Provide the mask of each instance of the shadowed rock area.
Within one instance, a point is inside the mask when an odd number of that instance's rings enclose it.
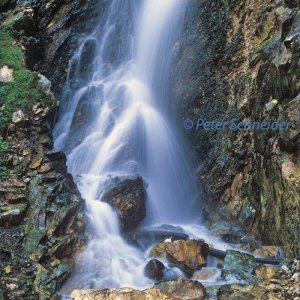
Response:
[[[208,226],[214,227],[221,220],[233,228],[239,227],[243,233],[253,235],[265,244],[284,246],[286,256],[292,257],[299,254],[299,239],[300,235],[299,222],[299,147],[300,143],[299,120],[299,82],[300,78],[299,55],[299,40],[300,28],[299,1],[222,1],[190,0],[187,7],[184,32],[174,51],[174,58],[177,62],[174,67],[174,108],[179,116],[178,120],[180,127],[186,118],[193,120],[204,119],[208,121],[229,121],[235,118],[239,121],[259,121],[278,120],[292,122],[289,131],[244,131],[191,129],[182,133],[189,139],[194,151],[193,158],[198,171],[198,178],[202,188],[202,199]],[[227,233],[225,239],[230,237]]]

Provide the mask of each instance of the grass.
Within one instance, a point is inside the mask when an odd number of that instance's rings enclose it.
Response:
[[[0,180],[6,179],[7,177],[8,172],[7,165],[7,154],[10,149],[10,147],[8,143],[1,137],[0,138]]]
[[[13,81],[6,83],[0,82],[0,101],[4,104],[0,110],[0,136],[2,136],[0,142],[0,178],[3,178],[6,170],[7,170],[5,157],[8,150],[8,145],[3,138],[5,130],[11,121],[13,113],[19,110],[23,110],[25,113],[29,111],[32,105],[39,102],[51,107],[53,106],[55,102],[51,96],[47,96],[36,88],[38,78],[38,74],[27,69],[25,65],[25,55],[23,50],[20,45],[17,44],[14,38],[13,26],[11,22],[10,24],[4,24],[0,29],[0,68],[6,65],[13,69]]]

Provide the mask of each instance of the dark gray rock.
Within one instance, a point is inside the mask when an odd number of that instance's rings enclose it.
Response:
[[[116,209],[120,218],[121,226],[124,231],[132,229],[138,226],[139,223],[143,220],[146,215],[146,193],[144,180],[139,176],[131,178],[127,177],[119,177],[113,178],[109,180],[108,187],[106,191],[101,198],[101,201],[105,202],[109,204]]]
[[[163,263],[156,259],[151,259],[146,265],[144,270],[145,276],[149,277],[149,278],[157,280],[161,280],[163,278],[164,272],[165,267]]]

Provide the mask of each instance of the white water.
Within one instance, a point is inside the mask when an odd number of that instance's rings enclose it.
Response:
[[[126,243],[120,233],[118,218],[110,206],[100,201],[105,188],[105,183],[110,177],[140,174],[148,184],[147,215],[144,225],[150,225],[155,223],[188,224],[199,222],[200,213],[194,204],[197,200],[197,189],[192,172],[190,171],[170,118],[170,93],[169,70],[173,47],[180,32],[185,5],[185,0],[146,0],[142,1],[114,0],[106,14],[106,24],[100,24],[91,35],[81,41],[81,45],[71,61],[67,85],[61,107],[59,120],[54,130],[55,147],[67,152],[68,168],[73,175],[83,197],[87,204],[87,213],[93,228],[94,235],[87,248],[79,257],[74,274],[66,285],[66,289],[89,287],[95,288],[128,286],[145,289],[152,282],[143,276],[143,270],[146,260],[144,253]]]

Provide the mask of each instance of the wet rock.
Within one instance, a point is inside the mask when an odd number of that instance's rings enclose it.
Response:
[[[255,237],[249,236],[245,236],[243,237],[242,237],[240,241],[241,247],[241,249],[250,251],[254,251],[255,248],[256,250],[257,244],[257,243],[255,239],[253,238]]]
[[[116,209],[120,218],[121,226],[124,231],[132,229],[138,226],[139,223],[143,220],[146,215],[146,193],[144,180],[140,176],[132,178],[122,177],[116,177],[109,181],[109,185],[106,192],[105,192],[100,200],[109,204]]]
[[[210,228],[214,235],[219,237],[223,239],[225,242],[232,243],[238,243],[243,236],[244,232],[242,228],[238,226],[233,225],[228,222],[223,221],[219,221],[219,222],[213,224]]]
[[[194,271],[202,268],[202,266],[206,264],[206,259],[201,253],[201,249],[204,249],[206,244],[205,243],[201,243],[195,240],[191,240],[183,241],[182,240],[171,242],[171,240],[166,240],[156,245],[151,251],[150,254],[155,257],[166,258],[170,262],[183,269],[186,273],[190,274]]]
[[[180,276],[177,280],[173,281],[165,281],[154,285],[154,288],[161,290],[170,294],[176,298],[176,299],[193,300],[199,300],[204,299],[206,294],[204,286],[199,282],[198,281],[186,280],[182,280],[184,279]]]
[[[171,241],[182,240],[186,240],[190,237],[174,226],[170,226],[168,229],[159,227],[159,228],[142,229],[131,231],[125,233],[125,236],[129,241],[139,245],[143,248],[147,248],[160,241],[167,239],[171,239]]]
[[[163,271],[165,268],[164,264],[158,260],[156,259],[151,259],[146,265],[144,270],[145,276],[149,277],[149,278],[157,280],[161,280],[163,277]]]
[[[152,248],[150,252],[150,256],[160,258],[166,259],[166,244],[172,240],[168,239],[166,240],[161,242],[157,244]]]
[[[75,300],[117,300],[115,299],[122,300],[158,300],[156,299],[165,300],[176,300],[178,299],[169,294],[165,292],[155,289],[149,289],[145,291],[140,291],[129,288],[125,288],[121,289],[113,289],[91,290],[86,289],[84,290],[74,290],[71,295],[71,298]]]
[[[13,80],[13,69],[7,66],[2,66],[4,67],[0,68],[0,82],[9,83],[7,82],[12,82]]]
[[[252,284],[257,283],[257,280],[252,274],[257,266],[255,258],[251,255],[237,251],[231,250],[227,250],[224,262],[224,268],[222,271],[222,276],[227,282],[232,283],[246,282]]]

